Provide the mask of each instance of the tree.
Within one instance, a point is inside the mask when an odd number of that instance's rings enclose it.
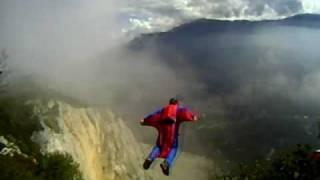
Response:
[[[218,176],[217,179],[222,179],[257,180],[270,180],[268,179],[277,180],[291,180],[295,179],[300,180],[312,180],[320,178],[320,174],[319,169],[320,162],[311,158],[312,147],[308,145],[297,145],[296,147],[285,150],[281,150],[277,152],[273,156],[270,160],[259,160],[252,164],[246,165],[242,164],[236,169],[231,172],[221,176]]]

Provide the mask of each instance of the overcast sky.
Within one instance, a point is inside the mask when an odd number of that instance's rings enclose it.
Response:
[[[165,67],[158,69],[160,65],[153,62],[146,69],[144,61],[131,61],[131,57],[126,61],[117,64],[117,58],[109,57],[106,53],[115,46],[121,45],[122,40],[126,42],[128,35],[136,35],[143,32],[165,31],[184,22],[199,18],[246,19],[266,19],[284,17],[300,13],[320,13],[320,0],[89,0],[0,0],[0,50],[5,49],[9,56],[8,64],[12,72],[24,74],[34,74],[38,77],[44,77],[60,81],[65,85],[81,90],[90,92],[97,87],[89,84],[99,84],[101,80],[96,77],[94,63],[86,63],[78,60],[90,60],[103,54],[110,70],[111,78],[104,74],[102,78],[112,82],[120,83],[120,87],[128,83],[126,78],[133,77],[142,72],[141,79],[145,79],[149,82],[161,82],[156,75],[150,76],[156,72],[160,75],[166,74],[165,79],[172,79],[170,68]],[[129,73],[122,70],[123,66],[133,70]],[[179,84],[178,90],[184,83],[173,83],[169,84]],[[146,59],[151,61],[155,59],[148,56]],[[153,91],[139,91],[143,92],[155,92]],[[115,86],[111,83],[110,87]]]
[[[27,56],[31,59],[57,59],[62,57],[65,59],[85,59],[103,52],[111,46],[119,44],[119,41],[126,40],[135,36],[141,33],[164,31],[180,24],[197,18],[226,19],[251,19],[255,20],[280,18],[300,13],[320,13],[320,0],[120,0],[34,0],[0,0],[0,49],[7,49],[12,54],[22,54],[16,59],[20,59]]]
[[[189,20],[198,18],[223,19],[252,19],[256,20],[263,19],[271,19],[284,17],[299,13],[320,13],[320,0],[160,0],[127,0],[128,3],[126,7],[122,9],[124,16],[126,16],[130,25],[126,30],[137,31],[159,31],[166,30],[171,27]]]
[[[16,23],[8,28],[15,28],[19,24],[27,23],[25,21],[62,22],[64,18],[70,21],[70,23],[77,23],[87,21],[93,21],[98,22],[94,25],[102,27],[108,23],[116,30],[135,34],[145,32],[163,31],[185,22],[198,18],[241,19],[252,19],[256,20],[263,19],[273,19],[288,16],[299,13],[320,13],[320,0],[124,0],[120,1],[112,0],[94,0],[90,1],[80,0],[65,0],[67,1],[57,0],[53,1],[47,0],[0,0],[0,21],[1,25],[11,22]],[[110,19],[115,20],[112,23]]]

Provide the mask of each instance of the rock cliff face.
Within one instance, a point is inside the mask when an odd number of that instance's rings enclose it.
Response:
[[[108,180],[135,179],[139,180],[160,179],[208,179],[208,172],[212,166],[211,162],[204,158],[184,153],[180,154],[179,159],[173,171],[173,175],[167,178],[160,173],[159,163],[154,166],[148,171],[143,170],[142,163],[151,146],[139,143],[135,138],[131,131],[122,120],[114,115],[110,110],[103,108],[92,108],[74,107],[65,103],[57,101],[41,102],[35,102],[35,115],[40,116],[42,120],[43,131],[34,134],[33,139],[42,145],[42,150],[49,152],[58,151],[70,153],[79,164],[82,171],[86,179],[91,180]]]

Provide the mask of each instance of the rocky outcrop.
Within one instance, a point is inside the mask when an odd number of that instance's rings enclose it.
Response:
[[[0,136],[0,155],[3,155],[14,156],[15,154],[20,155],[26,158],[29,157],[26,154],[22,153],[18,146],[13,143],[14,142],[9,142],[4,136]]]
[[[112,180],[131,179],[142,180],[161,179],[165,177],[160,172],[160,168],[155,166],[148,171],[144,171],[141,165],[149,150],[150,146],[143,145],[137,141],[131,131],[122,120],[114,115],[110,110],[103,108],[90,108],[76,107],[57,101],[42,102],[38,101],[35,104],[35,114],[41,118],[44,130],[33,135],[33,140],[41,144],[43,151],[50,152],[57,151],[70,153],[79,164],[84,176],[89,180]],[[193,177],[199,180],[208,178],[206,172],[211,166],[211,162],[199,157],[190,155],[179,155],[185,157],[180,159],[175,168],[173,174],[172,179],[187,179]]]

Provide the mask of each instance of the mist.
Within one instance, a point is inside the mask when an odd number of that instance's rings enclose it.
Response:
[[[151,128],[141,128],[139,122],[142,117],[166,104],[169,98],[179,95],[185,96],[201,94],[203,85],[197,81],[193,71],[188,65],[178,70],[163,61],[156,46],[150,46],[148,50],[138,52],[129,48],[128,43],[132,39],[122,32],[122,17],[117,13],[123,5],[117,1],[94,0],[89,2],[74,0],[66,2],[62,1],[43,1],[37,0],[27,1],[17,0],[11,1],[7,0],[0,3],[0,49],[4,49],[8,55],[8,68],[10,72],[7,78],[9,92],[19,94],[30,93],[39,96],[46,94],[52,98],[61,97],[65,100],[72,98],[72,102],[76,102],[86,106],[105,106],[109,108],[116,114],[125,120],[134,133],[136,137],[148,143],[154,143],[156,136],[156,131]]]
[[[192,74],[202,86],[202,90],[200,94],[188,96],[192,104],[201,110],[202,121],[194,127],[190,127],[183,138],[189,141],[183,145],[185,150],[205,155],[214,159],[223,158],[233,161],[242,162],[254,160],[258,158],[264,158],[274,150],[298,144],[310,144],[316,147],[320,144],[317,138],[319,131],[318,126],[320,101],[316,92],[319,92],[320,53],[318,52],[319,34],[320,30],[317,26],[318,20],[311,21],[307,18],[300,21],[294,18],[286,20],[258,22],[237,21],[233,22],[226,21],[202,20],[196,21],[171,30],[167,33],[150,35],[136,40],[134,46],[138,51],[148,49],[150,43],[156,44],[162,60],[169,64],[178,71],[182,67],[191,67]],[[178,61],[176,57],[180,57],[184,61]]]
[[[50,2],[52,1],[26,1],[4,1],[1,6],[2,10],[1,22],[2,26],[1,35],[1,47],[7,50],[10,55],[9,67],[18,74],[23,75],[27,75],[31,74],[41,77],[58,81],[62,81],[76,75],[80,79],[86,77],[84,74],[90,74],[82,70],[78,71],[79,67],[83,68],[88,64],[88,59],[92,58],[115,45],[120,40],[117,25],[114,20],[110,1],[107,2],[98,0],[93,3],[89,3],[77,1],[70,1],[67,3],[60,1]],[[92,71],[88,67],[87,72]]]
[[[90,104],[102,104],[112,106],[116,109],[122,108],[124,112],[132,111],[132,105],[139,107],[149,101],[155,104],[166,101],[171,97],[183,92],[186,87],[185,80],[177,76],[170,67],[158,60],[158,55],[151,50],[137,53],[128,50],[126,44],[131,39],[120,31],[123,25],[119,13],[122,4],[117,1],[108,1],[96,0],[91,2],[81,1],[44,1],[34,0],[28,1],[1,1],[1,14],[0,23],[3,27],[0,31],[0,48],[5,49],[9,56],[8,67],[12,71],[9,82],[22,81],[26,78],[35,81],[37,85],[83,101]]]
[[[186,130],[183,137],[188,142],[183,145],[184,150],[214,158],[219,156],[236,161],[244,161],[266,156],[272,149],[298,143],[318,144],[316,123],[320,116],[318,112],[320,101],[318,94],[320,86],[320,54],[317,49],[320,38],[319,29],[306,26],[275,25],[247,28],[240,25],[236,28],[221,29],[219,24],[212,26],[214,31],[206,33],[197,33],[203,31],[193,31],[184,26],[173,29],[166,33],[143,35],[131,41],[122,31],[121,17],[116,13],[123,4],[116,1],[108,1],[96,0],[88,2],[84,1],[39,1],[5,0],[0,3],[0,49],[5,49],[8,55],[8,67],[11,73],[7,78],[9,84],[14,84],[13,88],[19,91],[33,82],[44,90],[51,91],[82,101],[89,105],[101,105],[108,106],[119,115],[124,117],[136,136],[149,143],[153,143],[156,135],[152,129],[142,130],[137,122],[141,117],[165,104],[170,97],[180,95],[184,97],[183,102],[200,112],[202,121]],[[199,27],[195,22],[194,27]]]

